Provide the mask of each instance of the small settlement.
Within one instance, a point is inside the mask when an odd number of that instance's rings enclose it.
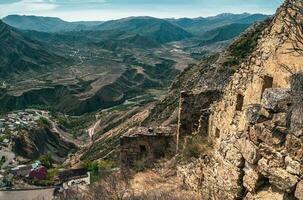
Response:
[[[27,161],[21,161],[17,159],[12,149],[14,136],[18,136],[21,130],[34,128],[34,127],[39,125],[39,121],[42,117],[49,118],[49,113],[46,111],[32,109],[28,109],[23,111],[17,111],[9,113],[0,117],[0,187],[0,191],[10,188],[14,188],[23,189],[28,187],[32,188],[44,186],[57,186],[66,189],[72,187],[79,187],[83,188],[90,183],[90,175],[86,169],[74,169],[62,170],[55,165],[56,169],[54,174],[54,169],[49,169],[38,160],[33,162]]]
[[[18,134],[18,131],[23,128],[29,128],[33,127],[37,125],[37,121],[42,117],[48,116],[48,112],[44,111],[40,111],[31,109],[28,109],[24,111],[17,111],[10,113],[7,114],[3,116],[0,116],[0,149],[2,145],[3,146],[9,147],[11,143],[11,137]]]

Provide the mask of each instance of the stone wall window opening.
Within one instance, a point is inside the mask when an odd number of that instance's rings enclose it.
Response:
[[[216,128],[215,129],[215,138],[219,138],[220,136],[220,129]]]
[[[244,102],[244,96],[242,94],[238,94],[237,96],[236,105],[236,111],[242,111]]]
[[[261,97],[263,97],[263,94],[265,90],[265,89],[270,88],[274,87],[273,86],[273,77],[265,75],[263,78],[262,91],[261,95],[262,95]]]
[[[147,151],[147,147],[144,145],[139,145],[140,155],[143,157],[147,157],[148,152]]]

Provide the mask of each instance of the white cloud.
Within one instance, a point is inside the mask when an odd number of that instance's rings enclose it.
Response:
[[[231,0],[228,2],[243,2],[242,4],[236,3],[231,5],[231,3],[225,4],[226,0],[213,0],[211,4],[209,0],[0,0],[0,18],[4,17],[11,14],[47,16],[59,17],[67,21],[90,20],[105,20],[121,18],[131,16],[151,16],[164,18],[171,17],[193,17],[214,15],[225,12],[240,13],[244,12],[257,13],[268,13],[272,14],[278,2],[274,5],[269,6],[269,5],[260,3],[261,0],[247,0],[247,2],[242,0]],[[200,7],[193,3],[194,2],[200,2]],[[183,2],[184,4],[171,3],[173,2]],[[170,2],[170,4],[162,4],[166,2]],[[218,5],[221,1],[222,5]],[[253,4],[250,2],[257,2]],[[190,3],[184,3],[186,1]],[[146,4],[148,2],[151,4]],[[275,0],[279,1],[283,0]]]
[[[37,12],[48,11],[56,9],[59,6],[55,4],[50,2],[49,0],[20,0],[22,1],[12,3],[10,4],[0,4],[0,17],[2,17],[6,16],[10,14],[30,14],[34,12]]]

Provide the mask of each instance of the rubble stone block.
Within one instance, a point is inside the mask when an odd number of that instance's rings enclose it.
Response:
[[[271,130],[271,127],[275,125],[270,124],[265,126],[265,124],[261,123],[256,125],[251,129],[252,133],[251,134],[254,138],[255,136],[254,140],[261,141],[267,144],[272,146],[279,147],[285,142],[286,134],[279,129],[280,128],[275,128]],[[270,128],[267,127],[270,126]]]
[[[300,175],[301,167],[300,162],[294,160],[290,157],[288,155],[285,159],[286,171],[292,174],[299,175]]]
[[[258,126],[251,126],[253,127],[249,127],[248,133],[250,141],[251,141],[255,144],[258,144],[259,143],[258,139],[258,135],[260,127]]]
[[[267,187],[256,193],[250,193],[250,192],[245,196],[244,200],[289,200],[292,198],[288,198],[287,194],[284,192],[276,188],[272,187]]]
[[[258,169],[263,175],[269,179],[269,183],[270,183],[275,186],[281,190],[286,192],[290,192],[293,191],[293,190],[296,185],[298,181],[298,177],[287,172],[285,169],[281,168],[276,168],[270,165],[267,159],[261,159],[258,163]]]
[[[289,89],[275,88],[268,88],[264,90],[262,101],[262,105],[264,108],[269,110],[273,112],[287,112],[288,110],[289,105],[291,102],[291,98],[290,91]]]
[[[246,119],[249,124],[256,124],[258,121],[260,117],[261,105],[259,104],[252,104],[247,107],[245,115],[246,115]]]
[[[285,162],[283,154],[280,154],[282,153],[276,151],[275,148],[272,147],[263,143],[259,145],[259,149],[258,153],[260,154],[262,158],[267,159],[268,159],[268,165],[271,167],[285,167]]]
[[[271,119],[272,117],[272,113],[268,112],[265,108],[262,107],[260,111],[260,115],[263,117],[267,119]]]
[[[251,164],[256,164],[258,161],[260,157],[256,146],[251,142],[249,140],[243,139],[239,141],[240,145],[240,149],[243,156],[246,161]]]
[[[263,176],[254,169],[251,165],[247,164],[246,165],[244,169],[245,174],[243,178],[243,184],[246,189],[251,192],[253,192],[257,191],[260,186],[264,183]]]
[[[280,126],[285,127],[287,126],[287,113],[277,113],[273,115],[273,117],[272,121],[276,126]]]
[[[290,130],[295,136],[299,137],[303,136],[303,107],[302,103],[299,103],[293,106],[290,121]]]
[[[299,200],[303,200],[303,181],[301,181],[297,184],[295,192],[295,197]]]
[[[287,152],[292,158],[300,162],[303,160],[303,139],[298,138],[295,136],[291,134],[288,134],[286,138],[286,142],[285,144]]]

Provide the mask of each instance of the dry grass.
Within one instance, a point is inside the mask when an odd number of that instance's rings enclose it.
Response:
[[[64,193],[60,195],[59,199],[66,200],[123,200],[201,200],[200,196],[190,191],[185,190],[182,184],[175,176],[167,177],[162,177],[157,173],[153,171],[147,171],[136,174],[131,178],[129,178],[120,174],[113,174],[105,178],[98,183],[92,186],[86,191],[81,191],[69,190]]]

